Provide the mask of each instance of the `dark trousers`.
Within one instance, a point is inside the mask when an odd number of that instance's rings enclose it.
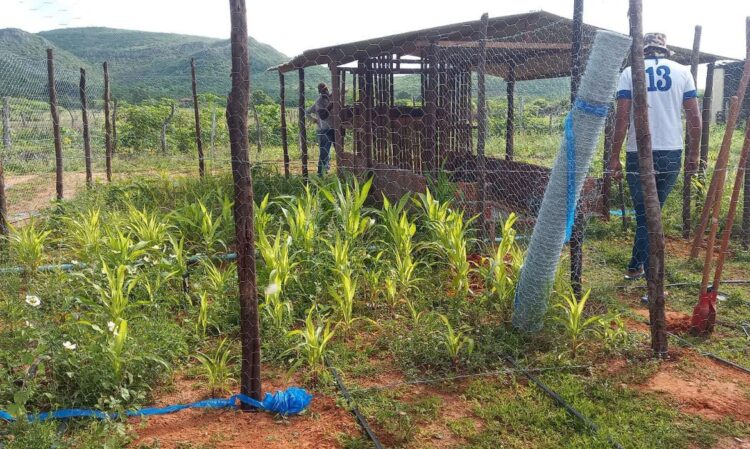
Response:
[[[646,272],[648,268],[648,234],[644,199],[640,179],[638,163],[638,153],[629,151],[626,155],[626,179],[629,186],[635,211],[637,226],[631,260],[628,267],[629,270],[637,270],[642,266]],[[682,150],[667,150],[665,151],[653,151],[654,168],[658,198],[662,208],[679,175],[681,166]]]
[[[335,138],[334,129],[328,129],[326,130],[319,130],[317,133],[319,141],[319,149],[320,149],[317,173],[319,177],[326,174],[330,165],[330,150]]]

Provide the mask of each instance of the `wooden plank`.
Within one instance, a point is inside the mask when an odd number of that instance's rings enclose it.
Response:
[[[232,167],[235,195],[234,213],[240,310],[240,337],[242,345],[242,357],[240,378],[241,392],[257,400],[261,400],[260,345],[260,332],[256,283],[255,238],[253,218],[253,186],[248,151],[247,126],[250,83],[250,76],[246,9],[244,0],[230,0],[232,68],[231,72],[232,86],[227,105],[227,121],[230,137]],[[249,412],[251,407],[243,403],[241,409]]]
[[[90,188],[93,182],[90,138],[86,88],[86,74],[85,69],[81,68],[80,71],[80,78],[79,89],[82,113],[83,132],[84,156],[86,175],[86,185]]]
[[[54,69],[54,58],[52,49],[47,49],[48,88],[50,108],[53,127],[54,144],[55,150],[56,174],[56,196],[57,200],[63,200],[63,159],[59,117],[57,106],[57,99]]]
[[[104,82],[104,98],[105,132],[105,154],[106,176],[107,181],[111,183],[112,177],[112,128],[110,114],[110,84],[108,68],[108,62],[103,62]]]
[[[305,72],[303,67],[298,70],[299,79],[298,88],[298,138],[301,156],[302,172],[303,179],[307,181],[309,176],[308,169],[308,154],[307,141],[306,122],[305,99]]]
[[[199,164],[199,175],[202,179],[205,175],[205,167],[202,137],[200,119],[200,114],[197,89],[195,62],[194,58],[191,58],[191,80],[193,100],[195,127],[195,135]]]
[[[286,122],[286,107],[285,84],[284,74],[279,71],[280,101],[280,126],[283,154],[284,173],[286,177],[290,177],[290,163],[288,149],[287,120]]]

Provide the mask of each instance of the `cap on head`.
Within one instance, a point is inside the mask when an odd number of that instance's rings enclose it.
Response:
[[[643,38],[644,46],[644,50],[652,49],[656,50],[660,50],[664,52],[669,55],[672,55],[673,53],[667,46],[666,39],[666,35],[663,33],[646,33]]]
[[[328,91],[328,88],[326,84],[322,82],[318,84],[317,88],[319,93],[323,93]]]

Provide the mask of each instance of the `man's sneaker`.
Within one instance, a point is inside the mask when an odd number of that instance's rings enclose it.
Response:
[[[626,280],[637,280],[643,278],[645,275],[643,268],[640,268],[636,270],[628,270],[624,276],[625,281]]]

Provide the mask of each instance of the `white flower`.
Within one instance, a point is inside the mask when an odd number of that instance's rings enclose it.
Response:
[[[110,332],[115,332],[116,326],[114,322],[110,321],[107,324],[107,326]]]
[[[39,297],[34,295],[27,295],[25,301],[27,304],[33,307],[38,307],[41,305],[41,301]]]
[[[71,260],[71,264],[74,265],[78,265],[80,262],[74,259],[75,260]]]
[[[279,291],[279,285],[276,283],[271,283],[266,287],[265,291],[265,295],[267,296],[271,296],[278,293]]]
[[[369,226],[371,226],[375,225],[375,220],[374,218],[370,218],[369,222]]]
[[[28,320],[24,320],[24,322],[26,326],[26,327],[31,328],[33,329],[34,327]]]
[[[65,341],[62,346],[66,349],[73,351],[77,348],[77,345],[69,341]]]

